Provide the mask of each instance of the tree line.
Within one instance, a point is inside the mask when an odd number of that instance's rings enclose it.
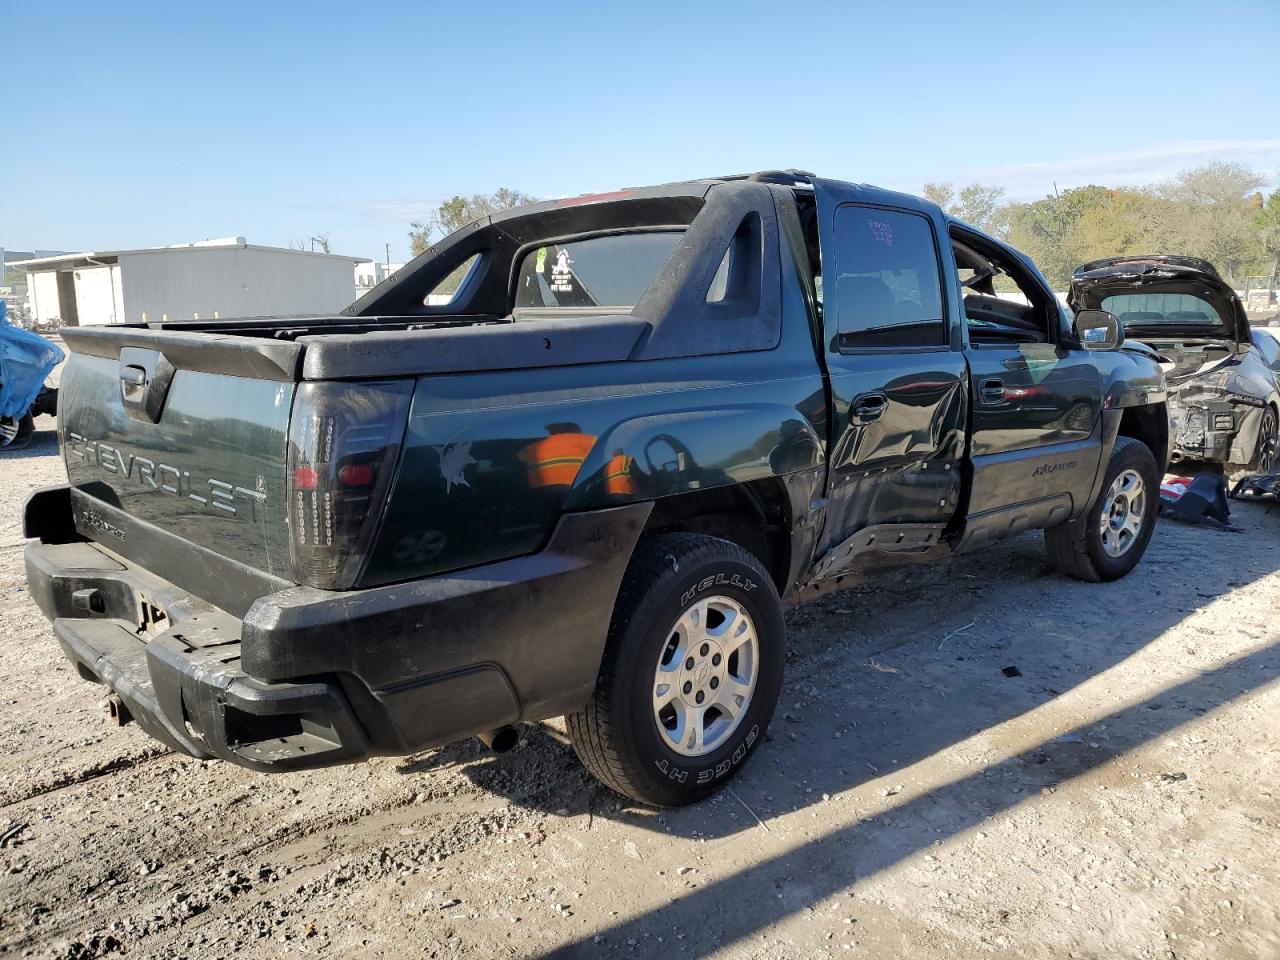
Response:
[[[1175,253],[1210,260],[1231,284],[1242,287],[1246,276],[1266,276],[1280,281],[1280,188],[1263,196],[1264,177],[1245,165],[1219,161],[1185,171],[1172,180],[1140,187],[1081,186],[1027,202],[1006,202],[1004,189],[974,182],[956,191],[949,183],[927,183],[922,193],[953,215],[1003,239],[1032,258],[1055,288],[1064,289],[1075,266],[1101,257],[1145,253]]]
[[[1147,253],[1173,253],[1206,258],[1235,286],[1243,286],[1245,276],[1267,276],[1280,283],[1280,187],[1264,197],[1265,177],[1245,165],[1219,161],[1184,171],[1173,180],[1139,187],[1111,187],[1092,185],[1072,188],[1029,202],[1009,201],[1003,188],[975,182],[957,189],[950,183],[925,183],[922,193],[951,214],[1006,241],[1031,257],[1056,289],[1065,289],[1074,268],[1083,263],[1106,256]],[[479,218],[534,201],[532,196],[503,187],[491,195],[455,196],[441,204],[425,221],[411,223],[411,249],[415,257],[428,249],[434,241]]]

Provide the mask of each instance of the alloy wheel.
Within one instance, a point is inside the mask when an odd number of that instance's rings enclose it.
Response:
[[[1259,473],[1269,474],[1274,471],[1277,460],[1277,452],[1280,445],[1280,440],[1277,436],[1277,418],[1274,410],[1268,407],[1264,411],[1259,433],[1257,467]]]
[[[1147,507],[1146,484],[1135,469],[1126,469],[1115,477],[1105,497],[1101,513],[1100,530],[1103,550],[1110,556],[1117,558],[1124,555],[1135,543],[1141,530]]]
[[[676,753],[691,757],[709,753],[727,741],[742,721],[754,694],[760,663],[759,641],[752,619],[742,606],[726,596],[713,596],[698,600],[689,605],[672,626],[655,671],[652,701],[654,719],[665,744]]]

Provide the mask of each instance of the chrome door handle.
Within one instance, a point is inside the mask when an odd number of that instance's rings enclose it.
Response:
[[[1005,389],[1002,381],[994,378],[983,381],[979,390],[980,401],[985,405],[997,405],[1005,401]]]

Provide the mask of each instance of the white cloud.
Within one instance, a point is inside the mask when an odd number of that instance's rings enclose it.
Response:
[[[1004,187],[1011,199],[1024,200],[1037,198],[1052,193],[1055,183],[1059,190],[1090,184],[1109,186],[1140,186],[1170,179],[1183,170],[1216,160],[1238,162],[1251,166],[1273,182],[1280,179],[1280,138],[1246,140],[1196,140],[1161,144],[1142,149],[1057,160],[953,170],[934,179],[949,180],[959,184],[975,181]]]
[[[365,222],[376,224],[393,222],[407,225],[409,222],[425,220],[438,209],[445,196],[419,197],[397,198],[371,202],[358,205],[358,216]]]

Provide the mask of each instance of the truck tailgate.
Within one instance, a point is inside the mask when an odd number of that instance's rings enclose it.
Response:
[[[274,575],[287,576],[290,567],[286,480],[289,419],[295,384],[193,369],[174,369],[164,390],[165,371],[154,370],[157,352],[125,347],[116,358],[73,353],[63,374],[60,397],[59,428],[70,483],[81,497],[104,504],[233,560]],[[112,549],[129,552],[118,531],[87,508],[75,511],[79,532]],[[132,391],[139,401],[130,410],[125,398]],[[148,401],[157,415],[154,423],[145,408]],[[146,379],[146,383],[125,383],[129,379]]]

